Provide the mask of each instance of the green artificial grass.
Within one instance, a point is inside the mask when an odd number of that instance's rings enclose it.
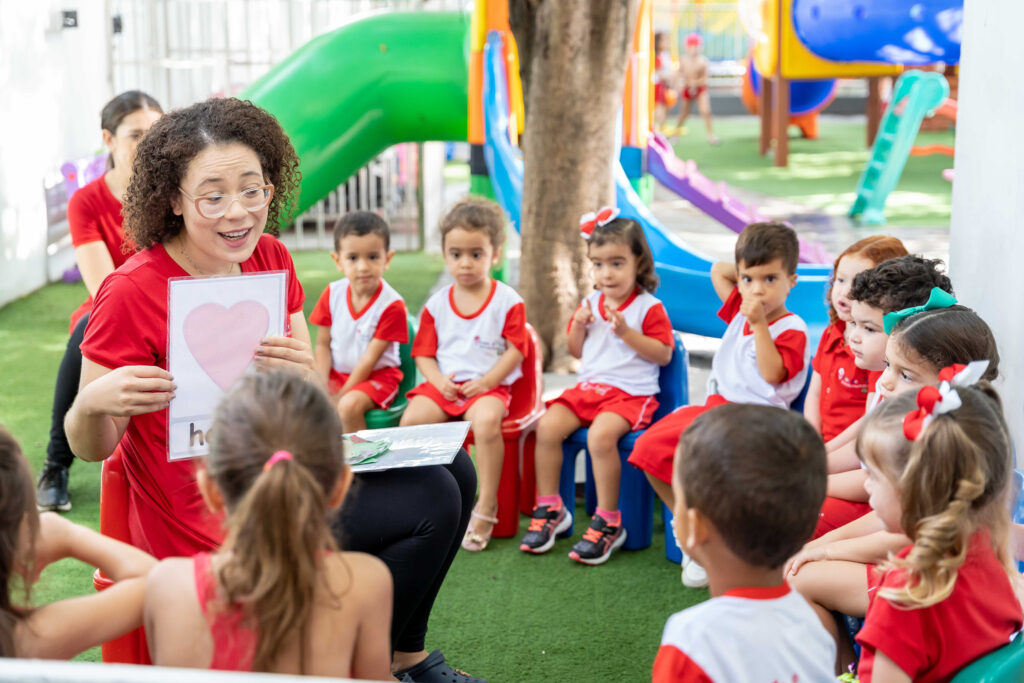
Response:
[[[603,567],[585,567],[566,558],[574,540],[560,540],[550,554],[536,557],[518,551],[518,538],[494,540],[484,554],[459,553],[435,605],[427,639],[427,649],[440,648],[454,665],[495,682],[533,680],[648,680],[665,620],[672,613],[707,598],[707,592],[682,588],[677,565],[666,561],[660,516],[656,516],[654,542],[648,550],[618,553]],[[67,341],[68,314],[86,297],[83,285],[52,284],[0,310],[0,421],[17,437],[37,473],[45,458],[53,389],[57,369]],[[438,256],[398,253],[385,277],[404,296],[411,311],[418,311],[444,265]],[[38,604],[92,592],[92,569],[72,559],[49,566],[33,589],[32,599]],[[70,492],[74,507],[67,518],[98,529],[100,464],[76,462],[71,471]],[[307,316],[327,283],[340,277],[326,252],[298,252],[292,255],[306,294]],[[583,509],[577,508],[576,539],[588,523]],[[82,653],[77,660],[99,661],[99,648]]]
[[[754,117],[719,117],[714,120],[714,130],[723,142],[719,147],[711,147],[705,140],[703,122],[692,114],[687,123],[688,134],[672,140],[680,159],[693,159],[702,173],[714,181],[723,181],[735,187],[781,198],[830,215],[845,215],[854,200],[857,183],[871,151],[865,145],[865,124],[863,118],[849,120],[825,117],[820,120],[819,138],[813,141],[800,138],[796,128],[791,126],[789,161],[788,168],[774,168],[772,157],[758,155],[759,121]],[[885,204],[888,225],[911,227],[948,227],[950,220],[952,185],[941,177],[942,170],[953,166],[953,158],[942,154],[922,157],[910,156],[898,185]],[[950,132],[920,132],[915,145],[937,144],[953,145],[954,133]]]

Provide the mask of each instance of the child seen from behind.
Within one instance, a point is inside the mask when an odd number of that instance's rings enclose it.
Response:
[[[673,476],[674,505],[673,531],[681,547],[707,570],[712,599],[671,616],[666,625],[653,671],[653,681],[822,681],[831,680],[836,648],[805,599],[790,588],[783,578],[783,562],[810,536],[825,490],[825,454],[822,439],[802,417],[791,411],[769,406],[730,404],[714,408],[697,418],[680,438]]]
[[[403,299],[382,277],[394,254],[389,248],[389,231],[387,222],[372,212],[356,211],[340,218],[334,228],[334,248],[331,258],[345,277],[327,286],[310,315],[310,322],[318,327],[315,355],[315,366],[322,380],[338,403],[338,410],[346,432],[357,431],[366,427],[365,414],[372,409],[389,407],[397,395],[402,377],[399,344],[408,342],[407,314]]]
[[[289,372],[269,372],[246,376],[224,397],[215,412],[210,441],[210,452],[196,476],[205,501],[216,514],[227,513],[227,540],[217,552],[164,560],[149,574],[145,608],[145,624],[152,660],[156,665],[375,679],[390,679],[390,622],[393,583],[384,563],[368,554],[338,551],[328,528],[327,515],[340,506],[352,477],[345,463],[341,421],[325,393]]]
[[[154,558],[140,550],[73,523],[50,511],[41,515],[36,510],[35,489],[29,465],[13,436],[0,426],[0,656],[46,659],[68,659],[84,651],[125,634],[141,625],[146,575],[155,563]],[[115,583],[104,591],[33,607],[30,597],[31,588],[46,565],[71,557],[98,568]]]
[[[652,256],[639,222],[617,216],[618,210],[607,208],[583,218],[582,228],[597,290],[580,304],[568,326],[568,347],[571,354],[582,361],[578,371],[578,384],[550,402],[539,424],[536,449],[537,498],[530,526],[519,547],[525,552],[540,554],[552,549],[556,535],[572,527],[572,515],[558,494],[562,461],[562,441],[581,426],[588,427],[588,450],[592,459],[598,506],[587,530],[568,555],[583,564],[600,565],[627,540],[618,506],[621,466],[617,443],[628,432],[646,428],[658,406],[659,367],[669,363],[673,350],[672,328],[663,304],[653,295],[658,283]]]
[[[426,380],[408,393],[409,402],[400,424],[405,425],[437,423],[464,417],[470,421],[475,445],[479,487],[478,500],[461,546],[474,552],[486,549],[496,520],[497,495],[504,452],[501,426],[511,400],[510,386],[522,375],[521,364],[530,344],[523,301],[513,288],[490,277],[490,269],[499,262],[504,238],[505,215],[496,203],[480,199],[466,199],[455,204],[441,220],[440,229],[445,264],[454,281],[430,297],[424,307],[412,350],[418,369]]]

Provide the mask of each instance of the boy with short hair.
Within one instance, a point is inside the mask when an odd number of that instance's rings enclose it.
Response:
[[[699,33],[691,33],[686,36],[684,53],[679,58],[679,74],[682,84],[680,93],[681,97],[680,113],[676,126],[680,134],[685,132],[684,125],[690,113],[692,105],[695,101],[704,120],[708,142],[714,146],[720,145],[720,141],[713,132],[710,96],[707,90],[709,62],[702,52],[703,40]]]
[[[318,327],[315,355],[315,367],[337,406],[345,431],[357,431],[366,427],[365,414],[372,409],[389,407],[397,395],[402,376],[399,345],[408,342],[407,312],[403,299],[382,277],[395,253],[389,249],[389,226],[380,216],[366,211],[356,211],[343,216],[335,225],[332,259],[345,278],[328,284],[310,315],[310,322]]]
[[[786,408],[802,391],[808,373],[809,351],[806,323],[786,309],[786,300],[797,279],[796,270],[799,254],[798,239],[793,229],[777,221],[749,224],[738,238],[735,250],[735,263],[719,262],[712,267],[711,276],[716,292],[723,301],[719,316],[729,324],[713,360],[706,404],[680,407],[654,424],[638,438],[629,459],[630,463],[644,471],[659,497],[671,508],[674,504],[671,486],[673,454],[680,435],[697,416],[713,407],[727,403],[751,403]],[[708,581],[701,567],[684,556],[684,583],[691,587],[704,587]]]
[[[684,432],[677,450],[672,484],[675,500],[673,530],[681,547],[707,570],[712,599],[671,616],[667,622],[653,669],[652,681],[834,681],[835,645],[808,602],[783,580],[784,563],[810,536],[825,492],[826,462],[822,438],[800,414],[776,407],[729,403],[704,413]]]

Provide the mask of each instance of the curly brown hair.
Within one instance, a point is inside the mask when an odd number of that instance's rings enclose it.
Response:
[[[123,210],[126,234],[141,250],[165,242],[179,233],[184,225],[183,218],[173,213],[171,200],[179,191],[179,186],[194,158],[207,147],[238,142],[252,149],[258,156],[266,181],[275,186],[274,196],[269,206],[266,230],[276,236],[280,223],[288,218],[295,206],[300,182],[299,159],[287,136],[274,116],[250,102],[233,98],[213,98],[173,111],[159,119],[139,143],[133,167],[133,175],[126,192]]]

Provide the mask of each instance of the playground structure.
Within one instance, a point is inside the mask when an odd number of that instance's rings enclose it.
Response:
[[[745,0],[740,5],[747,28],[756,38],[753,63],[764,78],[760,94],[761,129],[759,152],[765,155],[774,143],[774,164],[785,167],[788,162],[788,119],[777,113],[790,110],[790,82],[836,78],[868,78],[869,90],[867,109],[868,121],[867,142],[873,144],[879,124],[880,100],[879,77],[899,75],[903,65],[924,65],[940,62],[955,64],[959,61],[963,0],[861,0],[854,2],[831,0]]]

